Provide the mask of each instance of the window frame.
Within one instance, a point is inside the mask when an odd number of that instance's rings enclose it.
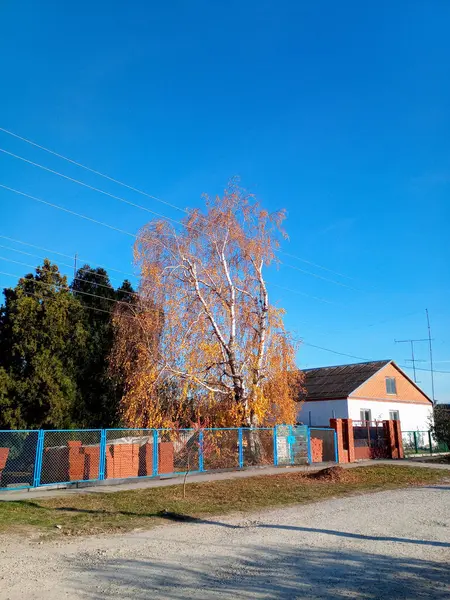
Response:
[[[396,396],[397,392],[396,377],[385,377],[385,385],[386,393],[387,395]],[[394,391],[389,391],[388,388],[388,381],[391,386],[393,383],[393,387]]]
[[[360,421],[363,423],[370,423],[372,420],[372,414],[371,409],[367,409],[361,408],[360,411]],[[365,413],[369,415],[369,419],[362,418],[363,414],[364,413]]]
[[[399,410],[389,410],[389,420],[400,421],[400,415]],[[397,418],[396,418],[391,415],[397,415]]]

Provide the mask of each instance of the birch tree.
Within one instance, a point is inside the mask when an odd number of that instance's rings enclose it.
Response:
[[[232,183],[222,196],[212,199],[205,197],[206,211],[192,210],[183,221],[181,229],[164,220],[150,221],[139,233],[135,248],[135,259],[140,269],[140,306],[134,306],[132,315],[119,312],[116,316],[116,344],[112,362],[125,371],[128,384],[123,400],[124,421],[133,426],[163,426],[205,418],[216,425],[254,426],[295,420],[295,400],[298,396],[298,382],[294,345],[283,325],[283,310],[271,305],[265,272],[275,261],[280,239],[285,235],[282,225],[285,215],[284,210],[269,215],[254,198]],[[176,397],[161,392],[177,389]]]

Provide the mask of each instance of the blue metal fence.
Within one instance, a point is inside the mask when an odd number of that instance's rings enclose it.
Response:
[[[147,477],[169,476],[179,474],[221,470],[240,469],[253,466],[283,466],[309,464],[312,460],[311,451],[311,430],[306,426],[279,425],[273,428],[215,428],[174,430],[170,429],[109,429],[14,431],[0,431],[0,490],[74,484],[82,482]],[[333,436],[332,430],[321,432]],[[333,453],[338,449],[335,441]],[[327,457],[335,458],[329,452]]]

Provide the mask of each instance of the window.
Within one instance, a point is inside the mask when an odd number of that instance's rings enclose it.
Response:
[[[387,377],[385,378],[386,384],[386,393],[388,394],[395,395],[397,394],[396,381],[395,377]]]
[[[360,410],[360,420],[363,422],[370,422],[371,420],[371,410],[363,409],[365,410]]]
[[[400,420],[399,415],[399,411],[395,410],[391,410],[390,412],[389,410],[389,419],[392,420],[398,421]]]

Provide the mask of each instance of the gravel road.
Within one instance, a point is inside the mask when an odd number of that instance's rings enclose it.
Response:
[[[176,599],[234,599],[240,598],[289,599],[301,598],[316,599],[356,598],[371,599],[450,599],[450,486],[443,485],[363,495],[232,518],[214,518],[207,522],[175,524],[158,527],[146,532],[50,542],[26,541],[9,537],[0,539],[0,598],[12,600],[33,599],[135,599],[161,598]]]

